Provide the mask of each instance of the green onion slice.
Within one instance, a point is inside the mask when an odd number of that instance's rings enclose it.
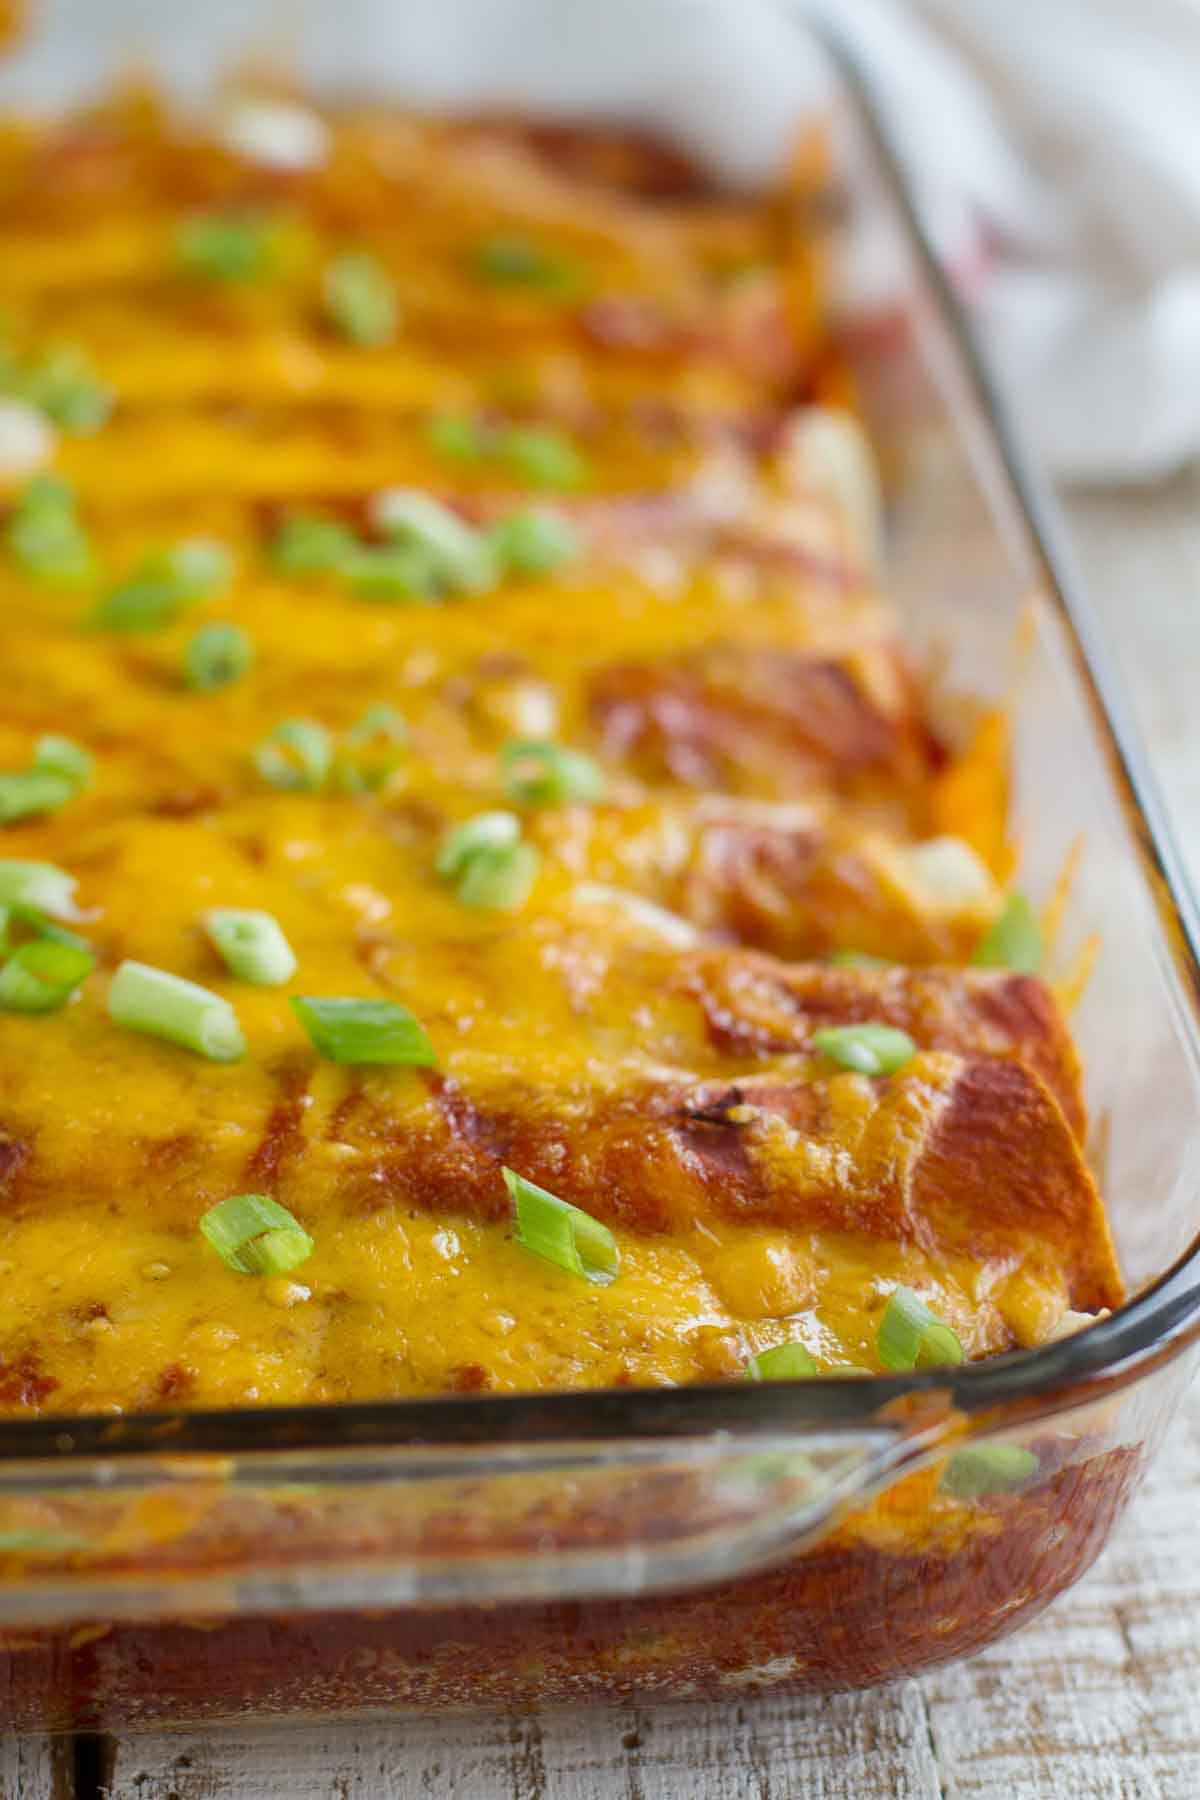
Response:
[[[90,433],[105,423],[111,411],[114,397],[111,391],[97,380],[84,353],[78,346],[64,343],[48,346],[42,353],[23,359],[10,355],[0,359],[0,392],[23,400],[38,409],[56,425],[69,432]]]
[[[88,1540],[78,1535],[47,1530],[0,1531],[0,1554],[32,1553],[55,1554],[64,1554],[88,1548]]]
[[[817,1364],[807,1348],[798,1343],[787,1343],[758,1353],[749,1359],[746,1369],[746,1378],[754,1381],[769,1380],[787,1380],[813,1377],[818,1374]]]
[[[897,966],[891,959],[869,953],[848,949],[842,949],[829,952],[827,960],[831,965],[872,970],[880,970]]]
[[[43,1012],[57,1009],[65,1003],[95,966],[95,958],[86,947],[44,936],[23,944],[9,956],[0,968],[0,1009],[27,1012]]]
[[[250,211],[229,210],[196,214],[178,221],[174,235],[174,261],[181,271],[192,276],[224,282],[262,281],[277,274],[295,240],[295,232],[279,215]]]
[[[22,490],[8,520],[6,531],[7,546],[23,571],[35,579],[54,585],[72,586],[91,581],[96,571],[89,539],[79,519],[73,487],[59,475],[41,474],[30,480]]]
[[[500,754],[500,769],[506,797],[516,803],[532,806],[557,806],[575,803],[590,804],[602,798],[605,784],[603,772],[593,758],[582,752],[542,740],[517,740],[505,745]]]
[[[290,1004],[319,1054],[334,1063],[353,1065],[408,1065],[418,1067],[436,1067],[436,1056],[424,1027],[407,1008],[389,1000],[336,997],[292,996]]]
[[[53,918],[73,921],[81,916],[73,899],[77,884],[76,878],[56,866],[45,862],[15,859],[0,859],[0,904],[12,907],[24,907]]]
[[[440,414],[431,417],[426,431],[431,449],[448,459],[466,464],[474,464],[484,460],[490,445],[490,436],[478,420],[466,415]]]
[[[0,825],[13,823],[25,818],[59,810],[73,798],[78,785],[68,777],[50,770],[36,769],[0,774]]]
[[[284,516],[269,552],[270,560],[278,572],[289,575],[315,575],[336,571],[361,548],[358,537],[348,525],[337,519],[315,514],[297,512]]]
[[[313,1239],[290,1212],[268,1196],[249,1194],[229,1197],[208,1209],[199,1220],[199,1229],[230,1270],[247,1275],[283,1274],[305,1262],[315,1248]]]
[[[144,565],[146,573],[160,576],[174,585],[183,601],[188,602],[212,597],[227,586],[232,578],[234,566],[233,557],[227,546],[215,538],[191,537],[150,555]]]
[[[135,634],[160,629],[173,621],[184,601],[171,581],[148,575],[134,575],[111,590],[87,615],[86,623],[96,629],[122,633]]]
[[[964,1447],[951,1457],[940,1479],[939,1487],[954,1498],[977,1499],[996,1492],[1011,1491],[1026,1484],[1039,1469],[1039,1458],[1033,1451],[1017,1445],[984,1443]]]
[[[349,340],[364,347],[382,347],[395,337],[399,321],[399,308],[394,284],[386,269],[376,256],[366,251],[349,251],[339,255],[326,265],[321,278],[322,299],[326,315],[338,331]]]
[[[17,941],[19,936],[48,939],[90,952],[90,946],[84,938],[47,918],[45,914],[23,903],[14,902],[0,905],[0,952],[7,951]]]
[[[227,1000],[205,988],[166,971],[128,959],[120,964],[110,982],[107,998],[108,1014],[116,1024],[166,1040],[215,1061],[235,1061],[245,1053],[245,1043],[236,1012]]]
[[[577,559],[582,549],[580,535],[571,520],[562,512],[549,507],[530,506],[513,512],[496,524],[488,535],[488,541],[502,569],[523,575],[545,575]]]
[[[199,600],[211,597],[227,585],[232,573],[232,559],[226,547],[213,540],[196,537],[145,556],[131,575],[108,593],[91,612],[86,623],[98,629],[131,634],[155,630],[171,623],[182,609]]]
[[[35,769],[57,774],[71,781],[78,788],[88,784],[94,772],[94,758],[85,748],[66,736],[48,733],[40,736],[35,743],[34,756]]]
[[[280,985],[290,980],[297,970],[297,959],[278,922],[268,912],[249,909],[213,908],[202,915],[203,929],[232,974],[242,980],[259,985]]]
[[[454,593],[481,593],[496,585],[499,570],[488,540],[448,507],[429,494],[413,489],[396,488],[384,491],[375,497],[372,507],[372,519],[379,529],[401,546],[418,549],[429,559],[436,581]]]
[[[916,1053],[917,1047],[911,1037],[903,1030],[876,1022],[865,1022],[860,1024],[829,1027],[816,1031],[812,1038],[813,1047],[829,1060],[844,1068],[870,1076],[893,1074],[904,1067]]]
[[[470,859],[479,853],[500,850],[516,845],[521,837],[521,823],[516,814],[505,811],[491,811],[478,814],[447,831],[442,839],[435,865],[437,874],[450,880],[462,873]]]
[[[552,427],[517,425],[495,434],[490,452],[516,477],[532,486],[574,490],[584,485],[589,473],[588,463],[582,452],[566,434]]]
[[[523,906],[537,878],[541,860],[538,850],[529,843],[519,842],[510,846],[475,852],[467,861],[458,880],[455,894],[462,905],[478,910],[517,911]]]
[[[489,238],[476,246],[471,259],[472,268],[477,278],[494,286],[525,288],[563,297],[578,293],[583,284],[581,271],[573,265],[555,256],[527,238],[506,235]]]
[[[358,721],[343,734],[335,757],[334,780],[343,790],[355,792],[376,792],[383,787],[403,761],[408,739],[407,721],[391,704],[381,702],[368,707]]]
[[[890,1297],[877,1333],[876,1348],[879,1359],[886,1369],[900,1371],[961,1364],[964,1359],[964,1350],[955,1332],[932,1312],[911,1289],[899,1285]]]
[[[317,792],[323,787],[331,771],[333,760],[333,745],[329,732],[318,722],[301,717],[280,722],[259,744],[253,752],[254,767],[262,778],[278,789],[290,791]]]
[[[231,685],[243,676],[253,664],[255,653],[252,639],[242,627],[229,622],[211,622],[199,628],[188,641],[182,654],[182,674],[185,685],[197,692],[212,692]]]
[[[412,600],[426,602],[437,599],[442,590],[436,559],[422,546],[412,542],[362,546],[346,557],[340,566],[340,572],[352,590],[365,598],[377,600]]]
[[[584,1211],[533,1183],[506,1166],[501,1171],[514,1207],[515,1240],[520,1246],[569,1273],[603,1286],[615,1279],[619,1269],[619,1252],[612,1231]]]
[[[1043,938],[1037,915],[1027,898],[1018,893],[1012,893],[976,948],[972,960],[976,966],[1006,968],[1019,973],[1038,973],[1043,957]]]

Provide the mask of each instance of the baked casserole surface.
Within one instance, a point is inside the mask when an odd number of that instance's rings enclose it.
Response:
[[[6,514],[0,564],[0,889],[8,975],[0,970],[0,1404],[9,1411],[100,1412],[723,1380],[773,1372],[767,1351],[798,1346],[791,1373],[893,1368],[896,1292],[915,1301],[916,1359],[948,1333],[968,1358],[1041,1342],[1120,1300],[1121,1280],[1084,1148],[1080,1071],[1057,996],[1034,967],[1009,878],[1002,717],[946,729],[877,576],[878,501],[852,387],[826,317],[819,146],[806,144],[766,199],[713,196],[673,156],[616,134],[368,113],[321,118],[289,100],[231,103],[216,126],[173,119],[136,94],[66,123],[7,123],[0,134],[0,497]],[[304,1006],[311,999],[385,1003],[363,1011]]]

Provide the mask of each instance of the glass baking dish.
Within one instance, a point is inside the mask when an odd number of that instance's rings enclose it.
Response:
[[[0,1421],[0,1729],[89,1729],[218,1718],[719,1694],[732,1689],[825,1689],[881,1682],[977,1649],[1038,1611],[1089,1567],[1130,1498],[1188,1381],[1200,1327],[1200,974],[1194,906],[1042,491],[1021,463],[860,82],[843,53],[796,19],[747,9],[720,59],[734,126],[769,76],[772,129],[819,97],[832,163],[825,226],[852,266],[864,243],[889,274],[889,300],[843,328],[887,476],[887,580],[945,690],[1005,704],[1013,726],[1015,816],[1023,887],[1043,902],[1071,869],[1053,955],[1063,971],[1091,944],[1096,964],[1073,1019],[1088,1081],[1092,1158],[1108,1200],[1132,1300],[1082,1335],[970,1367],[891,1377],[121,1417]],[[424,103],[457,97],[653,124],[680,7],[514,7],[558,26],[535,38],[524,89],[509,70],[438,79],[429,43],[395,89]],[[139,54],[193,84],[280,9],[214,4],[165,23],[149,5],[58,5],[47,40],[0,72],[0,105],[69,100],[118,67],[134,23]],[[330,9],[296,7],[291,55],[350,82]],[[1022,1485],[980,1493],[967,1449],[1002,1441],[1028,1453]],[[604,81],[582,78],[584,18],[606,56]],[[361,33],[368,8],[346,7],[340,27]],[[711,83],[694,81],[693,105],[713,106]],[[667,109],[677,133],[688,129],[674,97]]]

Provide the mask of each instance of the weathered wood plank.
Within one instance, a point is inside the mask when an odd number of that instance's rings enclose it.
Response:
[[[538,1718],[433,1718],[367,1730],[274,1730],[132,1739],[122,1748],[112,1800],[215,1800],[216,1796],[244,1795],[266,1800],[399,1800],[418,1795],[435,1800],[591,1800],[617,1794],[636,1800],[674,1800],[692,1792],[717,1800],[782,1800],[783,1796],[810,1795],[816,1800],[858,1800],[879,1793],[905,1800],[942,1800],[920,1687],[910,1682],[891,1693],[800,1703],[765,1698],[719,1706],[675,1705],[641,1711],[561,1712]]]
[[[64,1791],[64,1766],[61,1754],[55,1757],[51,1744],[44,1738],[0,1738],[0,1800],[69,1800],[69,1789]]]

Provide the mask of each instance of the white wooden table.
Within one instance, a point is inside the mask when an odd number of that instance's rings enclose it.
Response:
[[[1074,1800],[1200,1800],[1200,1386],[1117,1539],[1085,1581],[1024,1632],[968,1662],[882,1692],[855,1696],[522,1717],[431,1718],[360,1730],[321,1727],[134,1737],[116,1745],[113,1766],[78,1773],[68,1749],[32,1740],[0,1746],[0,1800],[225,1800],[638,1800]],[[1188,478],[1150,496],[1075,498],[1069,508],[1078,548],[1115,647],[1198,882],[1200,864],[1200,479]]]

